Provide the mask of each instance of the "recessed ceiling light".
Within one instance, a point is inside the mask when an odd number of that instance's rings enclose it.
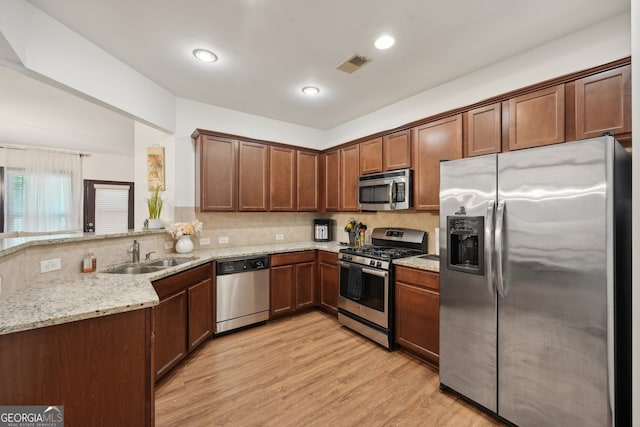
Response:
[[[217,61],[218,59],[217,55],[210,51],[205,49],[196,49],[193,51],[193,55],[198,59],[203,62],[212,63]]]
[[[375,47],[382,50],[383,49],[387,49],[394,45],[395,41],[396,40],[392,37],[388,35],[384,35],[380,37],[375,41]]]
[[[318,87],[312,86],[307,86],[302,88],[302,92],[307,95],[317,95],[320,91]]]

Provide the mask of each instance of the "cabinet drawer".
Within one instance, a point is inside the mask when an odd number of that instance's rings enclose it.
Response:
[[[300,263],[305,262],[312,262],[315,258],[314,251],[304,251],[302,252],[297,252],[281,254],[276,254],[271,256],[271,266],[275,266],[288,265]]]
[[[319,250],[321,251],[318,251],[318,261],[322,263],[331,264],[337,265],[338,258],[338,254],[336,253],[323,251]]]
[[[187,287],[212,278],[212,263],[208,263],[201,266],[199,266],[153,282],[153,285],[158,295],[161,300],[165,297],[175,293]]]
[[[419,287],[439,291],[439,274],[422,270],[400,266],[396,266],[395,277],[396,282],[404,282]]]

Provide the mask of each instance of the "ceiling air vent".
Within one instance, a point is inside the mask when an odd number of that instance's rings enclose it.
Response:
[[[372,60],[361,55],[355,54],[349,58],[342,63],[336,69],[350,74],[353,73],[371,61]]]

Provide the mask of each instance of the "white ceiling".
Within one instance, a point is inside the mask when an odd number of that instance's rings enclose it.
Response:
[[[417,0],[184,0],[30,0],[35,6],[178,96],[249,113],[320,129],[328,129],[392,103],[630,9],[630,0],[545,0],[527,1],[505,0],[451,0],[445,1]],[[336,66],[356,52],[374,60],[353,75],[335,70]],[[214,50],[221,59],[215,64],[197,63],[190,52],[199,47]],[[384,33],[394,36],[397,44],[386,52],[373,47],[375,38]],[[309,84],[320,86],[322,93],[312,98],[302,96],[299,88]]]

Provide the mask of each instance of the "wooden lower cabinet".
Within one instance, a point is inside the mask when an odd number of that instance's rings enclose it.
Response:
[[[213,334],[214,319],[213,310],[213,263],[208,263],[153,282],[154,287],[160,299],[159,305],[154,308],[155,338],[154,352],[155,362],[155,379],[158,380],[184,359],[193,350]]]
[[[436,366],[439,364],[439,274],[411,268],[396,266],[395,291],[395,315],[396,343],[406,350]]]
[[[158,306],[154,307],[154,317],[156,333],[154,354],[155,358],[156,378],[160,378],[183,359],[187,353],[187,298],[186,291],[182,290],[180,292],[162,300]]]
[[[337,263],[339,254],[335,253],[322,251],[318,251],[318,275],[320,291],[320,307],[329,312],[337,315],[338,282],[339,272]]]
[[[152,368],[152,307],[127,312],[114,314],[19,332],[0,335],[0,401],[2,405],[64,405],[64,424],[71,426],[154,426],[154,384]]]
[[[313,307],[315,303],[315,251],[303,251],[290,253],[271,255],[270,286],[270,317],[281,317],[299,311]]]

